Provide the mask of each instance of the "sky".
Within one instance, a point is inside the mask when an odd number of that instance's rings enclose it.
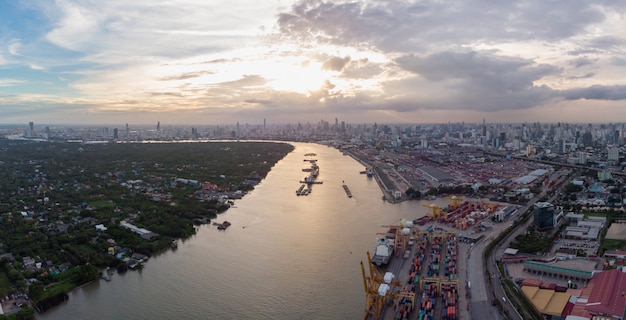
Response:
[[[398,123],[497,122],[626,122],[626,0],[530,0],[508,1],[480,0],[355,0],[349,1],[291,0],[155,0],[151,1],[85,0],[0,0],[0,123],[97,124],[243,124],[316,123],[321,120],[354,123]]]

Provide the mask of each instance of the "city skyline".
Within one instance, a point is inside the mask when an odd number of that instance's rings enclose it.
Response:
[[[626,22],[623,17],[626,1],[589,1],[563,2],[519,1],[514,3],[415,1],[230,1],[226,3],[189,0],[149,5],[123,2],[1,0],[0,25],[0,122],[19,124],[35,123],[84,124],[198,124],[251,123],[310,123],[338,118],[350,123],[438,123],[455,122],[480,123],[484,117],[494,123],[553,122],[598,123],[626,119],[626,79]]]

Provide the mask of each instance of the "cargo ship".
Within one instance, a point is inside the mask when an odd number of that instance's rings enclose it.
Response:
[[[393,270],[398,269],[396,263],[400,263],[398,281],[392,283],[385,294],[379,296],[387,302],[380,311],[379,319],[458,319],[459,291],[457,263],[458,247],[458,236],[456,231],[430,227],[420,230],[413,221],[403,221],[403,226],[390,226],[388,233],[382,233],[383,237],[377,239],[376,253],[370,262],[384,272],[395,254],[400,257],[400,261],[393,261]]]
[[[375,250],[374,256],[372,257],[371,262],[378,266],[387,265],[391,258],[394,251],[395,239],[389,237],[377,238],[377,244]]]

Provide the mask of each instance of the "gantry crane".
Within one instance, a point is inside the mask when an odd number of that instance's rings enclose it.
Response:
[[[454,208],[458,208],[463,201],[463,199],[454,195],[450,196],[446,196],[445,199],[452,201],[452,203],[450,206]]]
[[[396,299],[404,295],[401,293],[396,293],[395,287],[400,287],[400,282],[394,278],[390,281],[385,281],[384,276],[372,265],[370,252],[368,250],[367,254],[368,262],[369,276],[366,275],[365,268],[362,260],[361,263],[360,261],[366,297],[366,302],[364,312],[364,319],[368,319],[370,316],[376,319],[380,319],[383,310],[387,301]]]
[[[429,216],[430,216],[432,220],[437,220],[441,217],[444,217],[445,219],[445,214],[440,206],[433,204],[427,205],[429,204],[423,204],[423,207],[429,208]]]
[[[499,204],[490,202],[488,199],[482,199],[480,203],[483,208],[486,208],[488,212],[488,213],[492,213],[498,206],[498,205]]]
[[[396,256],[403,255],[408,246],[408,242],[413,233],[412,230],[407,234],[404,233],[403,230],[406,227],[400,226],[389,225],[387,226],[381,226],[387,228],[392,232],[382,233],[377,233],[377,235],[382,235],[388,237],[394,238],[394,249]]]

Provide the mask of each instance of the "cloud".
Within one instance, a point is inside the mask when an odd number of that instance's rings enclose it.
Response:
[[[216,86],[229,87],[236,87],[240,88],[251,87],[255,87],[264,85],[268,81],[261,76],[257,75],[244,75],[242,78],[234,81],[223,82],[216,85]]]
[[[611,63],[612,64],[616,66],[626,66],[626,58],[615,56],[617,57],[611,57],[610,61]]]
[[[4,79],[0,83],[7,95],[18,94],[12,105],[44,104],[49,107],[62,105],[78,120],[80,112],[123,118],[125,113],[142,119],[141,112],[162,114],[170,110],[172,116],[200,122],[228,117],[253,119],[271,115],[285,119],[320,119],[332,115],[380,121],[382,113],[400,115],[398,120],[409,121],[411,115],[426,113],[450,114],[460,120],[466,114],[521,112],[516,110],[533,110],[538,113],[557,104],[620,101],[624,82],[620,66],[625,66],[626,25],[621,15],[626,9],[625,1],[597,0],[544,1],[530,0],[493,2],[484,0],[454,1],[309,0],[251,1],[239,0],[224,2],[193,0],[170,2],[57,0],[53,1],[28,1],[28,9],[39,14],[40,27],[6,33],[0,57]],[[34,86],[55,82],[59,95],[19,95],[23,91],[43,92],[52,86]]]
[[[338,71],[340,72],[344,70],[344,69],[349,63],[351,59],[349,56],[342,58],[334,56],[328,59],[322,64],[321,69],[323,70]]]
[[[581,57],[570,61],[570,65],[574,66],[576,68],[580,68],[580,67],[593,64],[598,59],[590,59],[586,57]]]
[[[176,75],[162,77],[162,78],[158,79],[162,81],[183,80],[190,79],[200,77],[204,75],[211,74],[215,73],[214,72],[208,71],[198,71],[196,72],[189,72]]]
[[[20,41],[15,40],[8,45],[8,52],[12,55],[16,56],[20,56],[19,49],[20,49],[22,45]]]
[[[246,103],[253,104],[257,104],[269,106],[270,105],[274,105],[274,102],[270,100],[266,100],[253,98],[251,99],[247,99],[243,101]]]
[[[577,76],[568,76],[568,79],[582,79],[591,78],[595,76],[595,73],[590,72],[585,74]]]
[[[335,2],[303,0],[293,5],[290,11],[279,14],[277,25],[284,36],[294,39],[323,43],[346,44],[361,47],[371,45],[386,52],[413,50],[426,50],[431,47],[474,43],[478,41],[560,40],[584,33],[587,27],[605,21],[603,6],[623,8],[623,3],[616,5],[609,2],[592,3],[587,1],[559,2],[534,1],[502,2],[460,1],[452,3],[430,0],[416,2],[400,1],[372,1]]]
[[[618,85],[608,86],[598,85],[594,85],[589,87],[572,89],[563,91],[563,97],[567,100],[576,100],[580,99],[597,100],[626,100],[626,85]]]
[[[6,79],[0,78],[0,87],[5,87],[14,86],[25,83],[28,81],[16,79]]]

